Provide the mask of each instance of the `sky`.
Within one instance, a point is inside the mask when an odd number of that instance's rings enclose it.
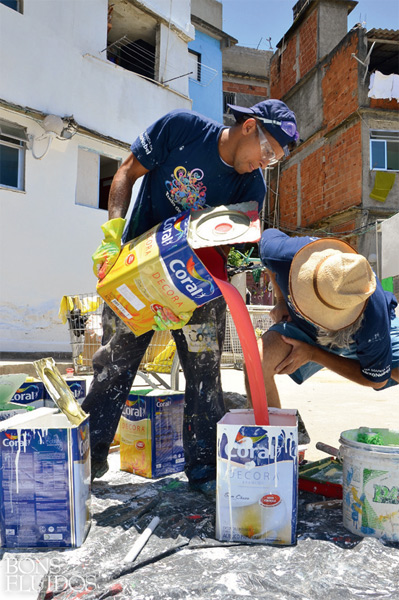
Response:
[[[223,5],[223,31],[239,40],[237,45],[264,50],[276,50],[276,46],[293,22],[293,14],[292,9],[297,0],[221,0]],[[399,29],[399,0],[360,0],[348,17],[348,31],[357,23],[362,23],[367,30],[374,28],[387,29]]]

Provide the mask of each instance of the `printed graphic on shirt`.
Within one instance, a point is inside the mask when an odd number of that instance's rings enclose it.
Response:
[[[205,173],[200,169],[195,169],[188,171],[184,166],[177,166],[173,173],[171,180],[165,182],[167,192],[166,194],[169,200],[178,211],[192,209],[197,210],[205,207],[207,187],[202,182]]]
[[[147,132],[148,131],[144,131],[139,137],[143,148],[146,154],[148,155],[152,152],[153,148],[152,145],[151,140]]]

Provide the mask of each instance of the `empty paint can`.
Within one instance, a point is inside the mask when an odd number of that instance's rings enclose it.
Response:
[[[373,428],[372,432],[378,435],[381,445],[369,444],[357,441],[360,429],[342,431],[340,439],[340,455],[343,460],[343,524],[350,531],[360,536],[370,536],[380,538],[389,541],[399,542],[399,431],[393,431],[386,429]]]

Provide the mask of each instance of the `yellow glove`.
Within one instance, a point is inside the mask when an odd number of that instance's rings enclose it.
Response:
[[[173,330],[182,328],[190,319],[193,313],[180,313],[179,315],[175,315],[169,308],[165,307],[158,309],[154,317],[155,325],[151,326],[153,330],[158,331]]]
[[[108,221],[101,227],[104,233],[104,238],[101,244],[92,256],[93,264],[93,272],[99,279],[103,279],[108,271],[109,271],[116,261],[119,255],[121,248],[121,239],[126,221],[122,218],[116,218]]]

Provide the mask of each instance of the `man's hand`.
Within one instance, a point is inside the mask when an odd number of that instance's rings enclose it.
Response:
[[[313,360],[314,346],[304,342],[281,335],[284,342],[292,347],[291,351],[288,355],[280,364],[276,366],[275,371],[278,374],[291,374],[305,364]]]
[[[121,239],[126,220],[122,218],[117,218],[107,221],[102,227],[104,234],[104,238],[101,244],[92,256],[94,273],[100,280],[104,278],[107,273],[115,263],[119,255],[121,248]]]
[[[279,300],[278,300],[273,308],[270,312],[270,316],[275,323],[278,323],[282,321],[291,321],[291,317],[290,317],[287,305],[283,297]]]
[[[151,326],[154,331],[160,331],[181,329],[190,319],[193,313],[180,313],[179,315],[175,315],[169,308],[165,307],[158,309],[154,317],[155,325]]]

